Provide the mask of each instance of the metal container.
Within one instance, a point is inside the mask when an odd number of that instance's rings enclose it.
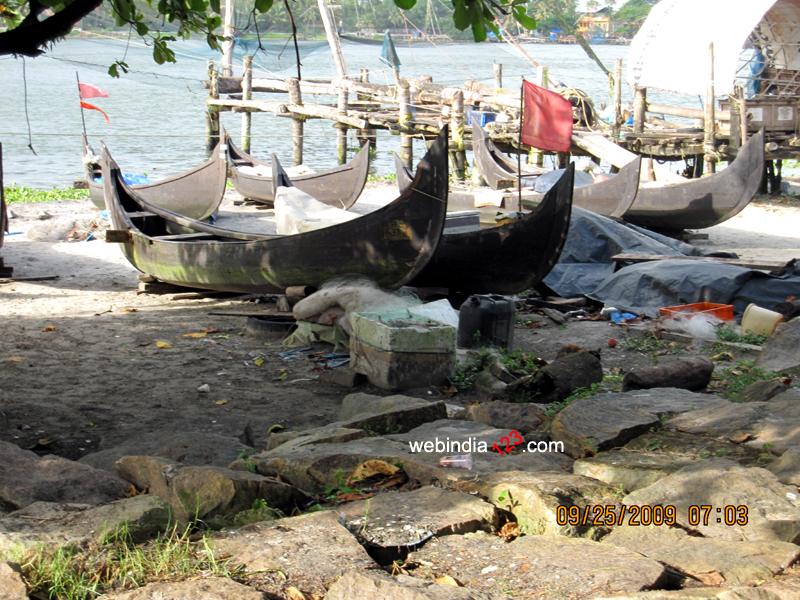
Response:
[[[458,335],[457,342],[459,347],[471,347],[489,345],[507,348],[512,345],[513,339],[515,308],[514,300],[508,297],[499,295],[472,295],[460,306]]]

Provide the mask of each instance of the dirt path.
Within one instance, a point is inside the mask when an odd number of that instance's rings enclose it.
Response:
[[[0,438],[30,449],[76,458],[152,431],[214,433],[245,439],[245,429],[253,432],[250,441],[259,444],[270,426],[279,423],[296,429],[333,422],[345,389],[318,381],[319,369],[311,359],[282,360],[279,345],[244,335],[244,318],[209,316],[211,310],[256,310],[262,306],[230,300],[171,300],[169,296],[137,295],[137,274],[114,245],[96,241],[60,242],[69,230],[83,235],[100,214],[86,201],[12,206],[11,233],[2,251],[6,264],[14,266],[16,277],[59,275],[58,280],[0,284]],[[800,207],[754,205],[727,223],[712,229],[704,248],[733,249],[748,257],[787,259],[800,255]],[[519,334],[517,343],[550,359],[561,344],[582,337],[577,330],[553,328]],[[587,339],[599,345],[610,336],[603,323],[586,327]],[[209,384],[208,394],[197,391],[201,384]],[[629,359],[620,355],[620,365]],[[51,218],[38,220],[46,212]]]

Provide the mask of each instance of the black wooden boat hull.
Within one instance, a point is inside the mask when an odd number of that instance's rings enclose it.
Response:
[[[452,292],[514,294],[533,287],[543,279],[557,262],[568,233],[570,219],[574,178],[574,165],[570,165],[555,186],[550,189],[538,207],[510,223],[465,233],[444,233],[436,253],[422,272],[412,281],[412,285],[423,287],[446,287]]]
[[[183,217],[147,203],[122,181],[117,167],[108,156],[103,170],[106,199],[114,229],[116,238],[123,237],[122,250],[134,267],[162,281],[183,286],[235,292],[254,293],[281,291],[291,286],[309,285],[317,287],[336,277],[351,275],[367,277],[383,287],[395,288],[407,283],[421,271],[433,255],[440,240],[445,220],[448,176],[447,133],[446,128],[420,164],[413,186],[388,205],[349,222],[291,236],[262,236],[228,230]]]
[[[296,177],[291,180],[297,188],[326,204],[344,209],[350,208],[356,201],[363,190],[368,175],[369,161],[369,145],[368,141],[348,164],[327,171]],[[262,176],[243,172],[241,166],[262,166],[270,169],[270,164],[256,159],[239,148],[228,139],[228,157],[232,181],[236,189],[243,197],[256,201],[270,203],[274,201],[272,180],[270,176]]]
[[[139,196],[148,202],[187,217],[202,220],[212,215],[217,211],[225,193],[227,178],[227,164],[224,144],[220,143],[215,148],[207,161],[197,167],[154,183],[132,186]],[[86,164],[86,177],[90,193],[90,198],[94,205],[102,210],[106,208],[103,185],[95,182],[95,176],[99,174],[99,167]],[[84,156],[95,155],[84,135]]]
[[[740,150],[735,160],[720,172],[704,177],[666,185],[640,185],[635,201],[625,214],[623,219],[634,224],[658,230],[669,231],[705,228],[718,224],[736,215],[748,205],[758,190],[762,178],[764,161],[764,132],[760,131],[752,136]]]

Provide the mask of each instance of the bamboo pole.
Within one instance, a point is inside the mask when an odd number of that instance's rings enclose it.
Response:
[[[465,123],[464,102],[463,94],[459,89],[454,95],[452,100],[450,117],[451,121],[450,125],[451,145],[451,157],[457,179],[464,181],[466,172],[466,154],[464,140]]]
[[[739,101],[738,105],[741,137],[742,144],[746,143],[748,138],[748,129],[747,102],[744,91],[743,86],[738,86],[738,91]]]
[[[401,151],[400,156],[404,164],[408,168],[412,168],[413,152],[412,138],[410,134],[411,116],[412,116],[410,102],[410,90],[408,81],[402,78],[397,89],[399,108],[399,119],[398,123],[401,131]]]
[[[304,123],[302,117],[294,116],[292,119],[292,136],[293,158],[293,164],[296,166],[303,163]],[[301,94],[300,83],[297,78],[288,78],[286,81],[290,103],[297,106],[302,106],[302,98]]]
[[[536,84],[543,88],[547,88],[549,84],[549,70],[547,66],[541,65],[537,67],[536,78]],[[544,153],[536,148],[531,148],[526,161],[540,167],[544,166]],[[522,118],[520,115],[520,123]],[[520,151],[522,150],[520,146]]]
[[[646,102],[646,112],[694,119],[703,120],[705,116],[704,110],[698,109]],[[715,116],[717,121],[729,121],[731,118],[730,111],[715,111]]]
[[[708,53],[708,65],[709,73],[708,82],[704,106],[704,152],[705,172],[712,175],[715,172],[716,158],[716,153],[715,136],[716,132],[715,111],[715,93],[714,70],[714,47],[713,42],[709,44]]]
[[[733,92],[730,97],[730,114],[729,141],[728,145],[730,150],[737,151],[741,147],[742,141],[742,131],[740,119],[740,114],[738,108],[740,86],[736,85],[734,88]]]
[[[619,139],[620,129],[623,121],[622,114],[622,82],[623,64],[622,59],[617,59],[615,62],[614,75],[614,91],[613,95],[614,111],[614,117],[613,134],[615,139]]]
[[[223,15],[223,32],[221,69],[223,77],[228,77],[232,76],[233,53],[234,45],[234,28],[233,24],[234,18],[234,4],[235,0],[225,0]]]
[[[342,79],[347,79],[347,70],[345,60],[342,52],[340,40],[338,34],[331,11],[324,0],[318,0],[318,5],[323,24],[339,78]]]
[[[499,63],[494,63],[493,67],[495,83],[495,87],[500,90],[503,86],[503,65]]]
[[[205,125],[206,148],[209,153],[213,150],[219,140],[220,134],[220,126],[219,109],[215,106],[211,105],[207,105]],[[209,60],[207,64],[209,81],[209,100],[219,100],[217,76],[217,71],[213,60]]]
[[[340,122],[336,124],[337,132],[337,158],[340,165],[347,163],[347,125]],[[337,100],[337,109],[340,116],[347,117],[348,101],[348,93],[347,88],[342,87],[339,92]]]
[[[634,104],[633,108],[634,112],[633,119],[634,117],[633,129],[634,133],[639,134],[644,133],[645,118],[647,107],[647,93],[645,88],[636,87],[634,93]]]
[[[250,100],[252,97],[252,56],[245,56],[243,60],[242,100]],[[246,152],[250,152],[251,148],[251,135],[252,113],[248,111],[242,112],[241,139],[241,143],[242,149]]]

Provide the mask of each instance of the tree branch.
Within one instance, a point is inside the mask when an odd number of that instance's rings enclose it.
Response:
[[[16,27],[0,34],[0,55],[14,54],[34,57],[43,53],[44,47],[67,35],[78,21],[94,10],[101,4],[102,0],[75,0],[58,12],[40,21],[37,16],[41,11],[41,6],[34,0],[29,0],[30,14]]]

